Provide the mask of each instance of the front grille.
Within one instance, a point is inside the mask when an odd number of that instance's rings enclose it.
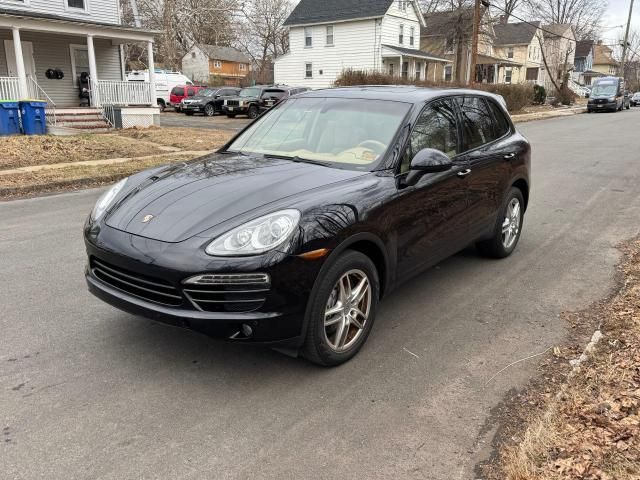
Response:
[[[166,281],[138,274],[110,264],[104,261],[92,257],[90,260],[90,267],[93,275],[104,283],[110,286],[133,296],[158,304],[176,307],[183,304],[183,298],[175,287]]]
[[[599,104],[603,104],[608,103],[608,100],[606,99],[596,99],[596,103]]]
[[[270,289],[270,280],[267,274],[211,274],[191,278],[185,281],[183,291],[185,295],[197,309],[207,312],[250,312],[258,309],[265,303],[267,295]]]
[[[238,107],[240,104],[238,100],[227,100],[226,103],[227,106]]]

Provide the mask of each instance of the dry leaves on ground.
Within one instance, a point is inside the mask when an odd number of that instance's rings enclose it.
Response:
[[[143,129],[129,129],[120,131],[119,135],[147,141],[161,145],[174,147],[186,150],[214,150],[224,145],[231,137],[233,133],[229,131],[192,128],[182,128],[152,127]]]

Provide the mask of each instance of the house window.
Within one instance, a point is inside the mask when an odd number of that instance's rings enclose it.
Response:
[[[452,66],[450,65],[446,65],[444,68],[444,81],[449,82],[453,81],[452,80]]]
[[[510,84],[512,80],[512,68],[505,68],[505,82],[506,84]]]
[[[313,44],[312,37],[312,28],[310,27],[305,27],[304,29],[305,43],[305,47],[309,48],[312,47],[312,42]]]
[[[454,48],[454,41],[453,37],[447,37],[445,40],[445,54],[453,54]]]
[[[404,25],[400,25],[399,28],[399,44],[403,44],[404,42]]]
[[[394,64],[392,63],[390,64],[389,65],[389,75],[393,76],[394,74]]]
[[[332,26],[327,26],[326,29],[326,45],[331,46],[335,45],[334,44],[334,27]]]
[[[411,26],[410,29],[410,35],[409,42],[410,46],[414,46],[415,40],[414,41],[415,35],[415,27]]]
[[[196,58],[196,53],[194,52],[191,53],[191,58],[194,59]]]
[[[214,64],[214,68],[219,69],[222,67],[222,62],[218,60],[216,60],[212,63]]]
[[[531,81],[537,81],[538,79],[538,68],[527,68],[526,73],[526,80]]]
[[[514,49],[513,47],[509,47],[507,53],[507,57],[510,59],[514,58]]]
[[[86,0],[66,0],[67,2],[67,7],[69,8],[80,9],[85,10],[86,8],[85,4]]]
[[[246,69],[246,64],[241,64],[243,63],[239,64],[239,70],[241,71],[245,71]]]
[[[313,78],[313,67],[312,63],[306,63],[305,66],[305,78]]]
[[[423,67],[423,66],[422,62],[417,62],[416,64],[415,79],[419,81],[421,80],[421,74]]]
[[[402,78],[408,78],[409,64],[409,62],[403,62],[402,65],[402,69],[401,74]]]
[[[407,8],[408,0],[399,0],[399,6],[400,10],[406,12],[407,10]]]

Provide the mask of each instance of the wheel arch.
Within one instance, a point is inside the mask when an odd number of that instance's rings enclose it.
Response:
[[[513,181],[511,186],[519,189],[522,193],[524,200],[525,205],[524,206],[524,210],[526,211],[528,206],[529,200],[529,185],[527,181],[523,178],[519,178]]]

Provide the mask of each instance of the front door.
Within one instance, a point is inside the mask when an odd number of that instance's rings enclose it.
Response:
[[[32,42],[25,42],[21,42],[25,69],[27,77],[36,78],[36,71],[33,46]],[[4,42],[8,71],[8,76],[13,77],[17,77],[18,75],[14,44],[13,40],[5,40]]]
[[[466,213],[468,206],[465,175],[467,168],[466,162],[460,162],[457,157],[460,147],[459,130],[457,124],[457,115],[451,99],[441,99],[428,104],[421,113],[411,134],[410,141],[402,161],[401,174],[406,173],[409,169],[412,157],[419,151],[425,148],[433,148],[441,151],[453,159],[454,167],[449,171],[424,175],[415,186],[400,188],[397,201],[402,208],[397,208],[395,221],[398,234],[397,245],[398,280],[403,281],[439,261],[464,248],[468,240],[468,218]]]

